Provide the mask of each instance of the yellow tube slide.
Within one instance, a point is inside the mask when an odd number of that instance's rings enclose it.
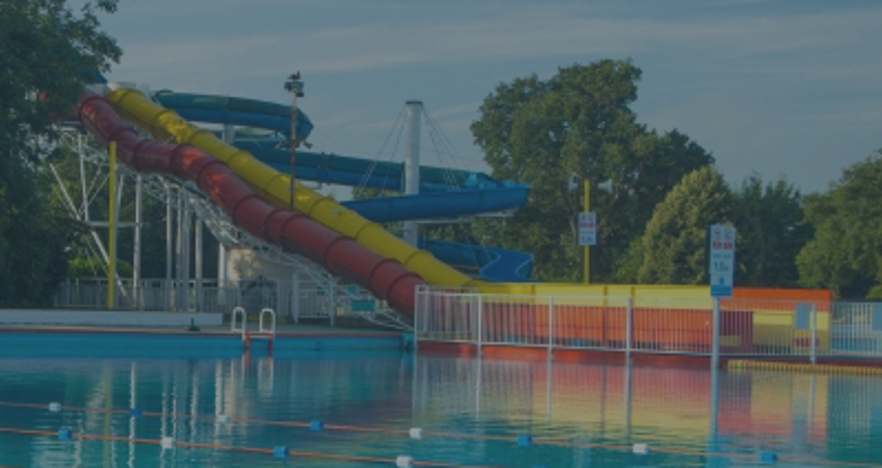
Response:
[[[258,194],[269,203],[280,208],[290,208],[290,176],[276,171],[255,158],[248,152],[239,150],[217,138],[211,131],[199,129],[181,118],[176,112],[162,107],[146,98],[143,94],[135,90],[117,90],[109,93],[106,98],[121,116],[160,139],[174,138],[175,142],[190,144],[207,152],[225,163]],[[397,260],[407,269],[421,276],[427,284],[443,286],[460,286],[479,283],[448,265],[439,261],[428,251],[416,249],[384,229],[381,225],[371,222],[339,204],[331,197],[323,196],[297,182],[295,190],[295,208],[323,226],[353,239],[361,245],[380,256]]]

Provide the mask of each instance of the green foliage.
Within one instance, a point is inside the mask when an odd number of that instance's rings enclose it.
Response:
[[[92,257],[88,258],[78,257],[70,260],[68,274],[68,278],[102,278],[107,276],[106,265],[102,259]],[[133,274],[133,268],[131,264],[122,260],[118,260],[116,265],[117,273],[120,277],[128,278],[132,278]]]
[[[149,191],[145,189],[142,197],[141,278],[163,278],[166,273],[166,204],[148,195]],[[90,258],[90,263],[83,264],[79,261],[71,263],[71,277],[93,276],[92,267],[102,277],[105,273],[105,267],[93,263],[98,256],[92,237],[84,225],[82,231],[72,238],[69,246],[72,256],[78,259]],[[108,218],[108,202],[106,184],[100,183],[106,180],[106,164],[101,166],[87,163],[83,167],[85,179],[89,181],[97,181],[98,192],[88,194],[89,220],[104,220]],[[79,208],[83,205],[78,154],[64,150],[61,157],[53,164],[74,205]],[[118,274],[132,277],[125,264],[133,261],[131,254],[134,249],[134,229],[123,227],[118,230],[117,244]],[[121,223],[135,222],[135,182],[127,177],[123,184],[122,204],[118,214]],[[206,228],[203,232],[203,255],[204,269],[207,273],[216,271],[218,258],[217,241]],[[54,190],[48,200],[64,211],[64,216],[72,216],[59,190]],[[104,245],[108,245],[108,230],[99,228],[98,233]],[[87,139],[86,145],[95,145],[96,141]],[[93,147],[92,151],[104,151],[103,148]],[[191,252],[195,257],[195,248],[191,248]],[[173,215],[172,224],[176,221]]]
[[[658,205],[643,237],[631,245],[617,272],[617,279],[622,282],[683,283],[699,284],[704,282],[700,273],[705,269],[706,229],[708,225],[723,221],[737,228],[736,284],[766,287],[796,287],[798,277],[795,260],[797,254],[813,234],[812,226],[804,222],[800,194],[783,179],[764,185],[760,177],[755,175],[746,179],[739,192],[731,193],[719,176],[708,167],[689,175],[672,191],[664,202]]]
[[[794,187],[781,178],[764,186],[761,177],[754,175],[743,182],[740,192],[735,193],[735,222],[738,232],[737,256],[738,260],[737,283],[741,285],[751,285],[765,287],[796,287],[798,283],[798,271],[796,267],[796,257],[799,252],[813,236],[813,227],[804,221],[801,195]]]
[[[867,299],[878,300],[882,300],[882,284],[877,284],[870,289],[866,296]]]
[[[111,10],[114,2],[102,1],[96,6],[87,2],[78,17],[71,11],[64,0],[0,0],[0,65],[0,147],[6,157],[10,155],[36,161],[51,148],[51,139],[33,137],[50,137],[56,135],[52,124],[61,116],[66,115],[72,110],[84,84],[94,81],[96,71],[108,71],[110,61],[118,61],[121,51],[110,37],[98,30],[99,22],[95,14],[96,8]]]
[[[663,284],[707,284],[706,228],[715,223],[731,224],[733,218],[731,193],[720,175],[712,167],[703,167],[684,177],[656,208],[643,236],[643,262],[639,269],[637,278],[640,283]]]
[[[41,162],[54,152],[57,132],[52,124],[71,110],[85,83],[91,81],[96,71],[106,71],[110,62],[119,59],[120,51],[111,38],[98,31],[97,9],[112,10],[115,2],[104,0],[95,5],[88,2],[77,17],[62,0],[0,0],[0,131],[0,307],[20,307],[45,305],[54,289],[67,272],[67,244],[79,230],[47,199],[52,187],[41,171]]]
[[[482,149],[495,177],[531,184],[531,200],[509,220],[488,223],[497,223],[488,243],[532,252],[536,259],[535,278],[541,280],[578,280],[581,253],[576,243],[576,216],[582,210],[580,193],[568,189],[567,183],[573,175],[590,180],[596,189],[592,195],[593,211],[598,212],[599,232],[598,247],[592,256],[592,278],[599,281],[614,280],[632,240],[640,236],[655,206],[684,175],[713,161],[708,153],[677,130],[661,135],[636,122],[636,115],[628,106],[636,100],[641,71],[629,61],[603,60],[586,66],[577,64],[559,69],[558,74],[546,81],[539,80],[535,75],[500,84],[479,109],[480,117],[471,127],[476,142]]]
[[[830,288],[843,297],[852,298],[865,297],[870,288],[882,280],[882,206],[879,202],[882,197],[882,149],[870,157],[846,169],[838,182],[833,183],[828,193],[806,196],[805,204],[806,219],[815,226],[816,235],[800,252],[797,258],[800,282],[803,286]]]
[[[0,307],[32,307],[48,305],[51,293],[66,274],[67,266],[66,246],[77,230],[76,226],[46,203],[50,185],[32,166],[21,159],[6,156],[0,158],[0,163],[3,167],[0,182]]]

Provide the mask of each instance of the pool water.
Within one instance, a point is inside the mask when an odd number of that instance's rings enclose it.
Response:
[[[283,357],[153,358],[77,357],[0,357],[0,466],[37,467],[202,467],[206,466],[329,467],[393,466],[402,454],[433,466],[574,467],[671,466],[762,466],[777,456],[776,466],[869,466],[882,459],[882,378],[750,372],[712,374],[708,371],[559,363],[476,360],[379,351],[363,352],[303,352]],[[163,450],[159,440],[164,436],[175,437],[176,447]],[[59,440],[58,429],[70,428],[73,440]],[[649,454],[633,454],[634,444],[648,444]],[[285,446],[290,457],[275,458],[273,448]],[[409,428],[423,428],[423,439],[411,439]],[[51,412],[48,403],[61,402],[62,411]]]

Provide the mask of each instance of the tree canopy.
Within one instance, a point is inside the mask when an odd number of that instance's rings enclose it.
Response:
[[[97,72],[107,70],[111,62],[119,60],[121,52],[112,39],[98,29],[97,10],[112,11],[116,3],[106,0],[86,4],[77,15],[61,0],[0,0],[0,136],[0,306],[25,306],[43,304],[50,298],[51,292],[67,271],[66,244],[72,231],[65,217],[46,201],[51,189],[42,174],[40,164],[54,152],[57,132],[53,124],[71,111],[85,83],[93,81]]]
[[[745,180],[740,190],[734,193],[734,222],[738,230],[738,260],[737,283],[743,285],[774,287],[798,287],[798,271],[796,265],[796,256],[812,237],[814,233],[812,225],[805,222],[801,194],[782,178],[764,185],[760,177],[755,175]]]
[[[638,282],[643,283],[680,284],[707,284],[706,228],[714,223],[731,224],[733,216],[732,196],[721,175],[708,165],[687,175],[669,192],[664,201],[657,206],[651,219],[647,225],[642,244],[643,260],[638,272]]]
[[[800,252],[797,259],[800,281],[804,286],[830,288],[845,298],[865,297],[873,286],[882,283],[882,206],[879,202],[882,197],[882,149],[875,154],[845,170],[841,178],[833,184],[827,193],[807,196],[805,200],[806,219],[815,226],[815,236]]]
[[[580,192],[569,190],[567,182],[573,177],[590,180],[596,189],[592,196],[593,211],[598,212],[599,244],[592,259],[592,275],[598,281],[612,281],[632,241],[640,236],[656,205],[684,175],[714,162],[709,153],[678,130],[660,134],[637,122],[637,116],[629,107],[636,99],[641,70],[628,61],[604,60],[587,65],[576,64],[559,70],[555,77],[542,81],[536,75],[500,84],[484,101],[479,110],[480,115],[471,128],[476,142],[482,149],[495,177],[531,184],[531,200],[499,229],[480,227],[482,241],[530,251],[536,258],[536,278],[543,280],[578,280],[580,256],[576,241],[576,216],[582,210]]]

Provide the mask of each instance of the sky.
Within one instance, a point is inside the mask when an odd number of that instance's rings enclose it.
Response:
[[[711,153],[725,178],[735,187],[754,172],[769,182],[783,176],[803,193],[823,191],[842,175],[842,170],[882,147],[882,2],[803,0],[616,0],[594,1],[534,0],[149,0],[120,0],[116,14],[101,16],[102,28],[115,38],[125,54],[106,78],[175,91],[235,96],[288,104],[291,99],[283,87],[286,77],[299,69],[305,83],[305,96],[297,102],[314,123],[313,150],[381,160],[403,161],[404,139],[399,140],[402,108],[407,100],[420,100],[449,145],[442,145],[423,127],[422,163],[465,169],[488,170],[468,128],[478,116],[478,107],[498,84],[534,74],[547,80],[561,67],[607,59],[629,59],[644,72],[633,108],[640,122],[663,133],[678,128]]]

